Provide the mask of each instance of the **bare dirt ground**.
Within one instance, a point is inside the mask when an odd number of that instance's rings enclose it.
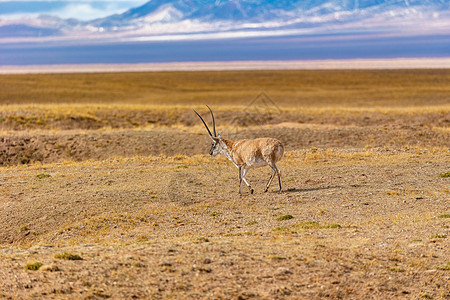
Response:
[[[279,164],[282,171],[283,193],[278,193],[274,183],[267,194],[262,192],[270,173],[269,168],[251,170],[246,177],[255,189],[255,194],[238,195],[238,172],[224,157],[208,157],[209,142],[204,129],[189,106],[139,107],[72,105],[34,105],[2,106],[0,113],[0,299],[7,299],[320,299],[450,299],[450,293],[450,177],[450,117],[446,85],[441,82],[435,94],[429,86],[418,87],[413,105],[408,105],[408,97],[393,106],[355,105],[344,108],[322,105],[306,109],[284,105],[279,112],[243,112],[243,106],[223,105],[215,108],[218,131],[231,139],[269,136],[279,138],[286,146],[285,156]],[[11,94],[0,92],[0,98],[13,103],[15,90],[10,86]],[[27,86],[29,77],[14,77],[21,86]]]

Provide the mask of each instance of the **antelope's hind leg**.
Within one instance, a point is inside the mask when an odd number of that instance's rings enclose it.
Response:
[[[266,183],[266,187],[264,191],[265,192],[267,192],[270,185],[273,179],[276,172],[275,169],[272,168],[272,173],[267,184]]]
[[[250,193],[253,194],[254,192],[253,188],[250,185],[245,178],[246,174],[247,174],[248,170],[247,168],[243,168],[242,173],[242,179],[249,189]]]
[[[272,169],[273,170],[268,182],[266,186],[265,192],[267,192],[269,187],[273,180],[275,173],[277,174],[279,183],[279,188],[280,186],[279,192],[283,191],[282,190],[281,177],[281,172],[277,165],[274,163],[273,165],[269,164],[269,165]]]
[[[275,164],[274,163],[277,172],[279,184],[279,190],[280,194],[282,190],[281,175],[281,172],[277,165]]]

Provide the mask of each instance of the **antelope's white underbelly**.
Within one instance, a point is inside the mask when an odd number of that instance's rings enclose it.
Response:
[[[246,162],[246,165],[249,167],[255,168],[256,167],[261,167],[267,165],[266,161],[264,159],[260,158],[252,158]]]

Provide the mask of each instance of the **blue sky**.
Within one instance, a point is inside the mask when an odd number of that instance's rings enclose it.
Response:
[[[13,0],[0,0],[0,19],[14,19],[24,17],[35,17],[41,14],[53,15],[62,18],[75,18],[81,20],[87,20],[104,17],[117,13],[121,13],[133,7],[146,3],[149,0],[117,0],[113,1],[107,0],[76,0],[78,1],[68,0],[64,1],[58,0],[50,0],[46,1],[36,0]]]

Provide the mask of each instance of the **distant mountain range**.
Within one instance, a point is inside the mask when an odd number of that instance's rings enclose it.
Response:
[[[394,0],[308,0],[301,1],[267,0],[152,0],[139,7],[133,8],[123,13],[89,21],[81,21],[74,19],[61,19],[54,16],[42,15],[36,18],[31,18],[0,20],[0,39],[15,41],[38,40],[67,40],[88,39],[93,41],[102,40],[156,40],[209,39],[266,36],[301,35],[322,35],[375,34],[424,35],[449,34],[450,24],[450,0],[427,0],[423,1],[409,0],[398,1]]]

